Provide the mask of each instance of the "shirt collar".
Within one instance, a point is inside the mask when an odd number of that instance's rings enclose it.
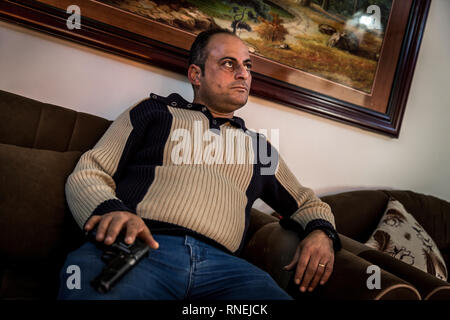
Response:
[[[163,97],[153,93],[150,93],[150,98],[160,101],[164,103],[168,106],[190,110],[202,112],[210,121],[210,127],[213,128],[219,129],[220,125],[228,122],[235,127],[242,129],[243,131],[247,131],[245,124],[245,122],[242,118],[235,116],[231,118],[227,118],[213,117],[211,113],[207,107],[201,104],[193,103],[187,101],[177,93],[173,93],[166,97]]]

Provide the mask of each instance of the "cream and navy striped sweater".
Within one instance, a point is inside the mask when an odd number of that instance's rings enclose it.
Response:
[[[67,201],[77,223],[82,227],[91,215],[100,215],[114,211],[128,211],[142,217],[152,233],[192,234],[212,243],[234,254],[240,252],[249,221],[251,208],[255,200],[260,198],[285,218],[287,218],[306,233],[318,228],[327,228],[335,232],[334,217],[328,205],[315,196],[312,190],[302,186],[288,168],[277,151],[264,136],[247,129],[243,120],[236,116],[231,119],[213,117],[205,106],[189,103],[176,93],[164,98],[151,93],[148,98],[136,104],[121,114],[92,149],[83,154],[66,184]],[[269,161],[259,153],[271,156]]]

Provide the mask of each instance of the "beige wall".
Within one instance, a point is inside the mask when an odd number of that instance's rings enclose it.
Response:
[[[414,77],[399,139],[392,139],[325,119],[254,97],[250,97],[248,104],[236,113],[245,119],[249,128],[261,129],[279,128],[280,141],[279,150],[301,183],[314,189],[318,195],[358,189],[387,188],[406,189],[437,196],[450,201],[450,80],[450,42],[448,34],[450,27],[450,0],[433,0]],[[124,109],[154,92],[163,96],[177,91],[188,100],[192,99],[191,87],[183,76],[145,65],[0,21],[0,89],[24,95],[36,99],[113,119]]]

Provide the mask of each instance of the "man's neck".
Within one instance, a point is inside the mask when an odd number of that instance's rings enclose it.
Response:
[[[217,112],[208,107],[208,108],[210,112],[214,118],[229,118],[229,119],[233,118],[234,114],[234,112],[228,113],[223,113]]]
[[[205,103],[199,99],[195,99],[195,97],[193,103],[200,104],[201,104],[207,107],[211,114],[214,118],[229,118],[229,119],[233,118],[235,112],[223,113],[216,111],[210,107]]]

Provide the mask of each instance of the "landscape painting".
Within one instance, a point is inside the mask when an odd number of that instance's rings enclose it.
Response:
[[[215,27],[226,28],[240,37],[248,46],[252,60],[252,80],[251,95],[316,115],[395,138],[399,135],[430,6],[431,0],[188,0],[77,0],[75,5],[72,0],[1,0],[0,5],[0,20],[20,25],[57,37],[142,63],[156,66],[165,70],[186,74],[190,46],[199,32]]]
[[[231,30],[248,44],[250,52],[291,67],[367,93],[371,92],[386,28],[393,0],[336,0],[246,0],[242,1],[224,0],[171,0],[101,0],[101,2],[136,14],[195,34],[212,27],[221,27]],[[367,10],[371,5],[373,11]]]

